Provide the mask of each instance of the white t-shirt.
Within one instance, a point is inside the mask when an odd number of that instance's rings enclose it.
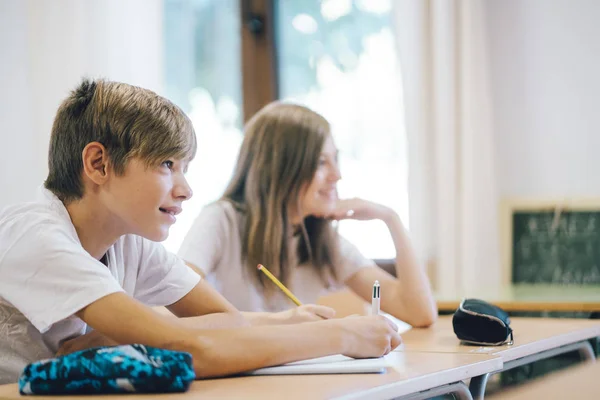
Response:
[[[106,295],[118,292],[124,292],[150,306],[163,306],[173,304],[187,294],[199,281],[199,277],[185,265],[181,259],[165,250],[162,245],[134,235],[121,236],[107,251],[107,266],[95,259],[82,247],[68,213],[62,202],[49,191],[43,188],[37,201],[5,208],[0,213],[0,384],[16,382],[25,365],[33,361],[53,357],[62,342],[85,333],[87,325],[73,314]]]
[[[198,267],[204,274],[208,282],[228,300],[241,311],[259,312],[264,311],[275,312],[291,308],[295,305],[279,290],[272,291],[272,296],[266,298],[262,289],[249,274],[258,272],[254,269],[250,270],[242,259],[242,249],[241,232],[244,222],[244,216],[227,201],[219,201],[204,207],[186,236],[178,253],[180,257]],[[309,264],[296,265],[293,269],[287,286],[302,303],[315,303],[320,296],[343,286],[345,281],[361,269],[367,267],[376,267],[374,261],[363,256],[353,244],[339,236],[339,260],[333,267],[337,280],[330,276],[325,281],[314,266]],[[298,238],[292,239],[291,248],[298,248]]]

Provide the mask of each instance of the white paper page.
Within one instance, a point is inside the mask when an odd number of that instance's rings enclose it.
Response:
[[[357,373],[383,373],[387,367],[391,366],[388,356],[370,359],[355,359],[341,355],[333,355],[290,363],[279,366],[264,368],[248,372],[249,375],[276,375],[299,374],[334,374]]]
[[[398,326],[398,332],[400,335],[412,329],[411,325],[395,317],[388,313],[381,311],[380,310],[379,314],[389,319],[393,322]],[[365,304],[365,315],[370,315],[371,311],[371,305],[366,303]]]
[[[401,335],[406,332],[413,328],[412,327],[412,326],[405,322],[400,320],[397,318],[387,313],[381,311],[380,314],[391,320],[393,322],[398,326],[398,333]]]

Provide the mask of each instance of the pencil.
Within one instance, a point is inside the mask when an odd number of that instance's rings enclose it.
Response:
[[[261,264],[259,264],[257,268],[261,271],[287,295],[297,306],[301,306],[302,304],[280,281],[265,267]]]

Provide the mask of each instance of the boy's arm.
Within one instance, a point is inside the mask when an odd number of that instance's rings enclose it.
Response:
[[[96,347],[109,346],[115,346],[120,344],[94,330],[90,332],[72,339],[62,342],[56,353],[56,356],[60,356],[78,351]]]
[[[158,317],[172,319],[174,323],[182,325],[191,329],[218,329],[240,327],[250,325],[239,311],[206,283],[202,279],[190,292],[178,301],[166,308],[173,314],[157,312]],[[58,356],[90,348],[102,346],[114,346],[118,343],[95,330],[87,334],[62,342],[56,354]]]
[[[187,294],[178,301],[168,306],[167,309],[180,318],[180,322],[188,325],[193,328],[213,329],[237,327],[248,325],[247,321],[238,310],[219,293],[214,289],[204,280],[200,280],[200,282]]]
[[[217,330],[196,330],[177,323],[175,319],[164,317],[123,293],[114,293],[95,301],[78,312],[77,316],[101,334],[119,344],[138,343],[156,347],[192,353],[196,373],[199,378],[222,376],[303,359],[340,353],[354,357],[376,357],[387,353],[400,344],[397,327],[383,317],[359,317],[309,323],[292,326],[251,327]]]

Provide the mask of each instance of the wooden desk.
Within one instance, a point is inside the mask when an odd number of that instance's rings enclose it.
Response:
[[[556,372],[524,385],[504,391],[493,396],[488,397],[489,399],[518,400],[541,399],[568,399],[572,398],[590,400],[600,398],[600,363],[586,364],[572,367],[566,370]]]
[[[312,375],[260,376],[252,376],[195,381],[187,393],[175,395],[150,395],[102,396],[70,396],[66,397],[48,396],[35,396],[35,400],[100,400],[169,399],[252,399],[263,400],[268,398],[289,400],[298,399],[390,399],[409,395],[411,399],[423,398],[449,392],[444,390],[444,385],[452,384],[467,379],[500,370],[502,366],[501,358],[493,356],[451,353],[392,352],[391,359],[393,366],[384,374]],[[0,399],[28,398],[19,395],[17,384],[0,386]],[[429,390],[433,392],[418,393]]]
[[[371,304],[365,301],[349,289],[345,288],[333,293],[329,293],[326,295],[319,298],[317,302],[318,304],[330,307],[336,310],[336,317],[345,317],[353,314],[366,315],[370,310]]]
[[[418,329],[414,328],[402,335],[404,344],[404,351],[430,351],[434,352],[497,355],[502,358],[504,364],[503,371],[522,365],[568,352],[579,351],[583,359],[590,360],[595,360],[595,355],[588,340],[600,336],[600,321],[579,319],[511,318],[511,324],[514,334],[514,344],[499,346],[475,346],[461,344],[453,332],[451,316],[442,316],[432,327],[425,329]],[[483,398],[488,376],[483,376],[472,380],[470,386],[471,392],[475,398]]]
[[[425,329],[414,328],[402,335],[405,351],[425,351],[478,354],[493,354],[502,356],[504,362],[515,360],[529,355],[594,338],[600,336],[600,320],[533,318],[515,317],[511,318],[511,325],[514,335],[514,345],[509,345],[484,347],[461,344],[454,332],[452,326],[452,316],[441,316],[435,324]]]
[[[448,312],[455,312],[462,298],[476,298],[485,300],[498,306],[509,312],[525,311],[594,312],[600,312],[600,286],[596,285],[584,286],[531,285],[521,284],[516,284],[506,287],[482,288],[474,288],[463,293],[451,292],[440,292],[435,295],[439,311]]]

